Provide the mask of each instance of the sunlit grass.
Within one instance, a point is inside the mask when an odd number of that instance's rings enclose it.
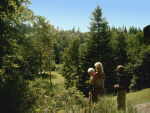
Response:
[[[131,103],[135,105],[136,104],[140,104],[148,102],[150,102],[150,88],[146,89],[144,89],[140,91],[129,93],[127,96],[127,100]]]
[[[57,85],[60,89],[62,88],[63,89],[64,88],[64,84],[65,80],[63,76],[60,74],[56,72],[51,72],[53,77],[52,82],[53,85]]]

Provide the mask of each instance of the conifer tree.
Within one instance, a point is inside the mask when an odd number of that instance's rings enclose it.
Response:
[[[104,64],[104,68],[105,67],[109,65],[110,67],[111,61],[111,49],[109,45],[110,38],[110,34],[108,24],[105,19],[104,19],[102,15],[102,11],[100,7],[98,5],[92,14],[92,16],[90,26],[90,37],[87,44],[87,48],[86,52],[81,61],[82,61],[81,65],[82,63],[83,74],[81,78],[86,80],[81,80],[81,84],[85,87],[83,81],[86,81],[87,77],[84,76],[88,76],[87,74],[87,70],[89,67],[93,67],[94,63],[98,61],[100,61]],[[109,70],[108,69],[106,73],[108,73],[111,71]]]
[[[80,63],[79,58],[80,60],[79,56],[80,58],[79,53],[79,48],[80,44],[79,41],[80,41],[78,37],[77,39],[75,39],[70,43],[69,48],[67,48],[65,49],[63,59],[64,59],[63,74],[67,81],[66,80],[66,85],[67,89],[69,87],[77,86],[78,82],[79,73],[80,69]]]
[[[119,34],[116,40],[117,42],[117,46],[115,52],[116,50],[115,54],[116,52],[115,57],[116,55],[116,64],[118,65],[122,64],[123,65],[127,64],[128,57],[127,56],[127,46],[126,37],[124,33],[122,32],[120,33]]]
[[[107,59],[109,55],[110,50],[109,43],[109,31],[107,23],[103,17],[102,16],[102,12],[100,7],[98,5],[97,7],[92,14],[91,22],[90,27],[90,38],[88,42],[87,52],[86,57],[85,55],[88,65],[86,66],[93,66],[93,65],[96,61],[100,61],[105,62]]]

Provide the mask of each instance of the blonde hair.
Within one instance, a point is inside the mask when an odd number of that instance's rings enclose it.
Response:
[[[101,62],[97,62],[94,64],[95,68],[98,68],[98,66],[100,70],[97,71],[99,71],[103,73],[104,73],[103,66]]]
[[[88,73],[93,72],[95,72],[95,69],[93,68],[89,68],[88,71]]]

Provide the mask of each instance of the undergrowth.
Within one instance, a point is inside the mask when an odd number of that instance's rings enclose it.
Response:
[[[124,113],[126,112],[120,111],[118,111],[116,107],[116,102],[115,98],[111,96],[107,96],[100,98],[98,103],[93,104],[89,104],[88,98],[85,98],[83,94],[75,88],[66,89],[61,87],[57,84],[52,85],[50,84],[48,79],[43,79],[39,78],[34,81],[30,82],[30,87],[33,91],[37,99],[36,98],[36,103],[33,108],[31,112],[30,110],[30,113]],[[129,103],[128,104],[128,105],[126,113],[137,113],[135,111]]]

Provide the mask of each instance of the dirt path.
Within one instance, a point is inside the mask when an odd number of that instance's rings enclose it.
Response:
[[[139,104],[134,107],[137,109],[138,113],[150,113],[150,103],[146,103],[142,104]]]

